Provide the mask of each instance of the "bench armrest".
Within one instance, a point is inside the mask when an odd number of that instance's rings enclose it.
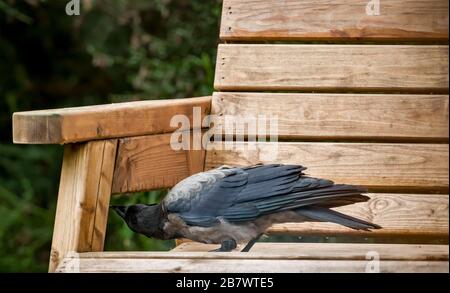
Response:
[[[171,132],[177,129],[170,126],[170,121],[173,116],[178,114],[185,115],[189,118],[192,126],[193,112],[193,107],[200,107],[202,116],[210,114],[211,96],[184,99],[152,100],[80,107],[22,112],[13,113],[13,143],[28,144],[63,144],[101,139],[146,135]]]

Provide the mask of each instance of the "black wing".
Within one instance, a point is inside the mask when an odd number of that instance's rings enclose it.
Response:
[[[248,174],[248,182],[245,188],[239,195],[234,205],[227,209],[222,217],[231,222],[238,222],[252,220],[263,215],[289,210],[295,210],[307,206],[324,204],[333,205],[332,203],[336,198],[351,197],[353,202],[366,200],[368,199],[360,194],[365,191],[360,187],[348,185],[336,185],[330,180],[314,178],[305,176],[302,172],[305,168],[298,165],[268,165],[264,166],[250,168],[245,170]]]

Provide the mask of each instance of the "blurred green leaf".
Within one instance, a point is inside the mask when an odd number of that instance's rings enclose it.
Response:
[[[7,4],[4,0],[0,0],[0,11],[2,11],[7,15],[12,17],[27,24],[31,24],[33,22],[32,18],[29,17],[13,7]]]
[[[50,1],[30,1],[0,0],[0,215],[0,272],[15,271],[47,272],[62,156],[62,146],[43,146],[15,145],[11,143],[12,113],[18,111],[97,104],[124,101],[169,98],[183,98],[211,94],[214,75],[214,66],[221,1],[119,0],[82,0],[81,16],[68,17],[65,13],[66,0]],[[118,216],[110,212],[105,246],[107,250],[167,250],[174,246],[174,241],[158,241],[133,233]],[[151,203],[159,201],[168,191],[162,190],[115,197],[110,201],[116,204]]]

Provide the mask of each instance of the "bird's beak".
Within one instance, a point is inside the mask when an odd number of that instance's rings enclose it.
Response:
[[[125,216],[127,208],[126,206],[111,206],[111,208],[115,210],[121,217],[125,219]]]

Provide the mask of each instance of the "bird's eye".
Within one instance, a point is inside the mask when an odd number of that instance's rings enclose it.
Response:
[[[136,227],[138,224],[138,220],[136,216],[134,215],[129,218],[129,223],[132,225],[130,226]]]

